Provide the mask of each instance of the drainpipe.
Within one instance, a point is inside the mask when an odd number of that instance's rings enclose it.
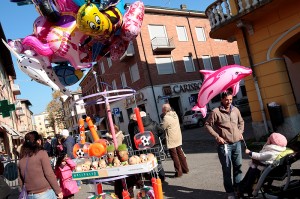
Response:
[[[249,45],[247,38],[246,31],[247,26],[249,27],[249,25],[246,25],[241,21],[240,20],[237,24],[237,27],[241,29],[242,31],[243,36],[247,54],[248,55],[248,59],[250,64],[250,67],[252,71],[252,75],[256,91],[257,94],[260,107],[260,110],[262,115],[265,131],[267,135],[269,132],[267,123],[266,116],[264,109],[263,102],[261,95],[261,94],[258,83],[256,74],[254,70],[254,66]]]
[[[199,71],[200,69],[200,63],[199,58],[198,58],[196,49],[195,44],[193,37],[193,33],[191,29],[190,22],[188,17],[186,17],[188,24],[189,30],[191,35],[191,39],[192,41],[195,54],[197,61]],[[202,82],[203,84],[203,78],[200,72],[199,74]],[[189,13],[190,15],[190,12]]]
[[[152,93],[153,94],[155,106],[158,118],[159,124],[161,121],[161,119],[160,118],[158,109],[156,101],[156,96],[154,90],[152,78],[150,74],[149,63],[148,65],[147,57],[145,51],[145,49],[143,41],[142,35],[140,32],[139,36],[140,35],[142,47],[143,48],[143,52],[145,59],[145,61],[147,69],[148,77],[150,81]]]

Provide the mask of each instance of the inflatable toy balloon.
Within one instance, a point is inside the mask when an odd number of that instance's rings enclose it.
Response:
[[[56,0],[57,7],[60,13],[66,12],[70,12],[77,13],[79,9],[79,6],[75,4],[73,0]]]
[[[72,94],[63,86],[63,85],[59,83],[58,77],[56,75],[53,71],[50,63],[48,58],[37,55],[34,51],[30,50],[26,50],[23,55],[21,55],[15,51],[3,40],[2,41],[6,46],[16,57],[18,61],[18,65],[21,71],[22,71],[35,81],[44,85],[45,85],[49,86],[55,90],[59,90],[63,93],[69,96]]]
[[[220,93],[225,91],[230,88],[233,90],[233,96],[234,96],[238,93],[239,89],[239,83],[241,79],[252,74],[252,70],[249,68],[238,65],[229,65],[221,68],[215,71],[209,70],[200,70],[200,71],[204,76],[204,80],[198,95],[198,99],[197,104],[191,109],[197,111],[201,111],[203,117],[206,117],[207,110],[206,105],[211,99]]]
[[[109,192],[106,192],[102,193],[100,195],[96,195],[90,198],[91,199],[118,199],[117,195],[114,193]]]
[[[109,39],[121,26],[122,22],[122,15],[119,10],[115,7],[109,7],[109,8],[105,10],[100,12],[96,5],[91,3],[92,4],[85,4],[81,6],[77,14],[77,24],[80,30],[86,34],[88,35],[97,37],[97,39],[103,43]]]
[[[137,37],[140,32],[144,16],[144,10],[145,10],[143,2],[139,1],[137,1],[130,5],[130,6],[124,15],[123,20],[122,30],[122,34],[121,35],[124,40],[129,41],[130,41]]]
[[[115,60],[119,60],[123,55],[127,49],[129,44],[129,42],[122,39],[120,38],[122,37],[117,37],[110,46],[110,55],[111,59],[115,61]]]
[[[92,3],[96,5],[100,11],[104,10],[110,7],[112,7],[114,6],[118,8],[123,15],[125,13],[124,4],[123,0],[92,0],[89,2]],[[80,7],[85,4],[87,4],[87,1],[85,0],[74,0],[72,1]]]
[[[30,47],[36,51],[40,55],[48,57],[56,56],[61,57],[70,62],[70,63],[76,70],[79,69],[91,67],[91,63],[82,63],[79,58],[84,56],[84,52],[81,52],[79,47],[80,41],[84,40],[87,36],[76,28],[76,24],[75,17],[71,15],[62,15],[59,21],[50,27],[49,31],[46,38],[46,42],[42,42],[35,36],[28,36],[24,38],[22,44]],[[47,21],[46,20],[44,25],[48,26]],[[35,24],[36,28],[38,28],[39,24]]]
[[[53,67],[53,69],[55,73],[59,79],[61,84],[65,86],[70,86],[76,83],[83,77],[83,73],[82,70],[78,69],[79,70],[75,70],[75,68],[67,65],[68,64],[60,64],[62,65],[57,65]]]
[[[55,22],[59,21],[60,17],[60,14],[55,4],[55,1],[53,0],[32,0],[32,1],[35,5],[36,10],[43,16],[47,18],[47,20],[51,22]]]

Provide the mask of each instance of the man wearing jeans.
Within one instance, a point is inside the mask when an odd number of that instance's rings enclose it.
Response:
[[[241,171],[242,163],[242,159],[241,140],[243,139],[244,123],[243,119],[238,109],[232,105],[232,100],[233,96],[231,91],[228,91],[221,94],[221,105],[213,110],[207,120],[205,125],[210,134],[215,137],[216,141],[218,145],[218,154],[220,162],[222,166],[223,176],[223,181],[224,187],[229,199],[235,199],[235,189],[241,180],[242,170]],[[231,177],[232,169],[233,171],[233,182]]]

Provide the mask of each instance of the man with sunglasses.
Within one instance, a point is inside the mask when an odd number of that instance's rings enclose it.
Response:
[[[227,194],[228,199],[235,199],[235,189],[238,185],[241,180],[242,176],[242,159],[241,140],[243,140],[244,122],[240,112],[237,108],[232,105],[232,99],[233,97],[231,89],[227,91],[221,94],[221,105],[213,110],[207,120],[205,125],[210,134],[215,137],[217,144],[218,155],[220,162],[222,166],[223,176],[223,182],[225,190]],[[232,178],[232,171],[233,173],[233,181]]]

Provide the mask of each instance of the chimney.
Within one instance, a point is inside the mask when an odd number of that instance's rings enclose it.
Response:
[[[186,4],[181,4],[180,7],[180,9],[184,10],[188,9],[187,8]]]

